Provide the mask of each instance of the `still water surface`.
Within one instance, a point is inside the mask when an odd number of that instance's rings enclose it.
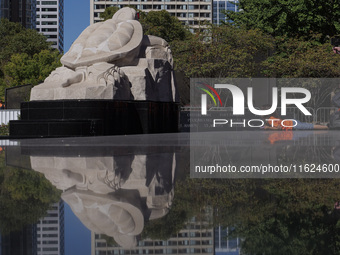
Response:
[[[285,132],[256,131],[192,134],[168,134],[79,138],[2,141],[0,183],[0,204],[1,254],[80,254],[74,245],[87,247],[87,254],[273,254],[340,254],[340,212],[335,204],[340,198],[340,173],[333,168],[340,163],[340,137],[338,131],[325,131],[321,132],[307,131]],[[190,167],[196,164],[221,162],[237,166],[265,164],[280,165],[284,164],[333,166],[332,171],[319,171],[290,176],[250,175],[228,176],[224,174],[213,176],[190,176]],[[81,238],[85,236],[82,244],[76,243],[74,236]]]

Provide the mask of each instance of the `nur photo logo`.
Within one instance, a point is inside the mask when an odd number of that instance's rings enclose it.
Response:
[[[287,109],[294,109],[304,116],[312,116],[312,113],[308,110],[306,106],[312,98],[311,93],[308,89],[302,87],[274,86],[276,85],[264,86],[267,84],[256,84],[249,85],[249,82],[244,84],[231,83],[219,83],[219,81],[213,80],[210,82],[196,81],[194,87],[194,105],[200,105],[200,114],[201,118],[196,118],[197,123],[205,128],[211,128],[222,127],[227,125],[231,127],[258,128],[264,127],[266,122],[274,127],[278,121],[283,126],[287,128],[294,128],[299,121],[290,115],[288,118]],[[268,118],[276,114],[284,118]],[[261,80],[266,81],[266,78]]]
[[[312,115],[306,108],[303,104],[307,103],[311,98],[311,94],[308,90],[304,88],[290,87],[282,87],[281,90],[281,115],[286,115],[287,105],[293,105],[299,109],[304,115]],[[240,88],[235,85],[229,84],[215,84],[214,87],[207,84],[201,83],[212,91],[216,95],[219,100],[221,108],[223,105],[220,96],[215,89],[228,89],[232,95],[233,101],[233,115],[245,115],[245,98],[244,94]],[[277,86],[272,88],[272,106],[268,109],[255,109],[253,102],[253,88],[248,86],[247,91],[247,105],[250,112],[256,115],[261,116],[269,115],[276,111],[278,106],[278,95],[279,95]],[[201,111],[202,115],[207,115],[207,95],[202,93],[201,98]],[[211,92],[206,89],[199,87],[199,89],[207,93],[212,99],[216,107],[217,105],[216,101]],[[304,97],[298,98],[289,98],[288,95],[291,94],[299,94],[304,95]]]

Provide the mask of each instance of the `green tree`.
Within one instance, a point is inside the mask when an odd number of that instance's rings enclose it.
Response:
[[[309,78],[336,78],[340,76],[340,55],[332,53],[332,46],[328,43],[321,44],[316,42],[293,38],[285,39],[281,37],[276,37],[276,50],[274,54],[265,61],[262,64],[264,74],[269,77],[286,78],[298,78],[302,77]]]
[[[171,45],[174,56],[175,70],[185,73],[186,78],[201,77],[210,77],[214,78],[225,77],[247,77],[256,76],[260,73],[259,63],[267,57],[269,50],[273,48],[273,42],[272,38],[264,34],[260,31],[256,29],[252,30],[246,30],[226,24],[221,26],[210,25],[206,27],[205,31],[188,40],[182,41],[177,41]]]
[[[12,86],[29,84],[36,85],[43,81],[53,70],[60,66],[61,66],[60,59],[61,56],[57,50],[43,50],[38,53],[34,54],[32,57],[25,53],[17,54],[12,54],[10,61],[5,64],[3,68],[5,80],[8,82],[8,86]]]
[[[274,36],[300,37],[309,38],[312,33],[321,34],[321,42],[327,40],[327,36],[333,36],[340,33],[340,3],[336,0],[323,1],[313,0],[307,0],[303,1],[299,0],[239,0],[239,12],[234,12],[230,11],[226,12],[226,16],[233,21],[238,26],[244,26],[248,29],[258,28],[261,30]]]
[[[6,88],[26,84],[37,84],[45,79],[53,69],[61,65],[59,60],[61,56],[57,50],[52,49],[50,42],[47,42],[46,37],[35,30],[27,29],[21,26],[20,24],[11,22],[6,19],[0,19],[0,34],[1,38],[0,43],[0,99],[4,100],[4,92]]]
[[[38,53],[42,50],[50,49],[50,43],[46,41],[46,37],[35,30],[23,28],[20,24],[11,22],[6,19],[0,19],[0,38],[1,36],[0,45],[0,67],[2,67],[6,62],[10,60],[11,56],[18,53],[25,53],[32,57],[33,55]]]
[[[187,27],[183,25],[179,19],[175,17],[170,15],[170,13],[164,10],[160,11],[151,11],[147,13],[141,11],[136,9],[139,14],[139,20],[143,28],[144,34],[149,35],[159,36],[165,40],[169,43],[176,40],[184,40],[190,37],[191,34]],[[111,19],[112,17],[120,8],[114,6],[106,8],[104,12],[100,14],[100,18],[104,20]]]
[[[100,18],[104,20],[104,21],[112,18],[115,13],[119,10],[119,7],[113,6],[109,7],[108,7],[103,11],[105,12],[100,13]]]
[[[165,10],[159,11],[149,11],[146,15],[142,16],[141,20],[140,20],[143,27],[144,33],[147,35],[153,35],[158,36],[170,43],[176,40],[184,40],[190,38],[191,34],[187,27],[183,25],[181,21],[177,18],[173,16]]]

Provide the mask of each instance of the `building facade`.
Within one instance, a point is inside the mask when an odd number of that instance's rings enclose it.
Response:
[[[36,224],[36,228],[37,250],[36,255],[64,255],[64,201],[59,201],[61,202],[53,204],[51,208],[47,211],[47,215]]]
[[[145,12],[161,10],[166,10],[172,15],[177,17],[184,24],[189,25],[192,31],[199,29],[203,21],[212,22],[212,0],[145,0],[105,0],[107,1],[90,0],[90,23],[93,24],[102,20],[100,18],[100,13],[104,11],[107,7],[114,6],[121,8],[125,6],[131,6],[136,8]]]
[[[238,10],[238,5],[237,7],[238,0],[213,0],[213,16],[212,14],[213,20],[213,24],[221,25],[223,22],[229,22],[223,12],[226,11],[232,11],[237,12]]]
[[[10,1],[8,0],[0,0],[0,16],[1,18],[5,18],[10,19]]]
[[[34,29],[36,25],[35,23],[36,19],[36,0],[0,0],[0,18],[5,18],[13,22],[17,22],[21,23],[24,27],[32,29]]]
[[[64,48],[64,0],[47,1],[41,0],[42,1],[37,1],[37,5],[36,12],[37,15],[36,26],[37,31],[43,34],[47,37],[47,41],[52,42],[52,46],[57,49],[62,53]]]

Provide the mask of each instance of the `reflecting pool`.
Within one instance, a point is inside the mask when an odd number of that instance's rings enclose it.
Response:
[[[0,204],[1,254],[219,254],[338,254],[340,249],[340,172],[337,167],[340,162],[340,137],[338,131],[301,131],[287,132],[257,131],[232,131],[211,133],[189,133],[76,138],[41,139],[7,141],[1,140],[0,169]],[[205,172],[195,173],[195,165],[230,165],[239,170],[241,166],[273,166],[295,166],[302,171],[289,172],[241,172]]]

